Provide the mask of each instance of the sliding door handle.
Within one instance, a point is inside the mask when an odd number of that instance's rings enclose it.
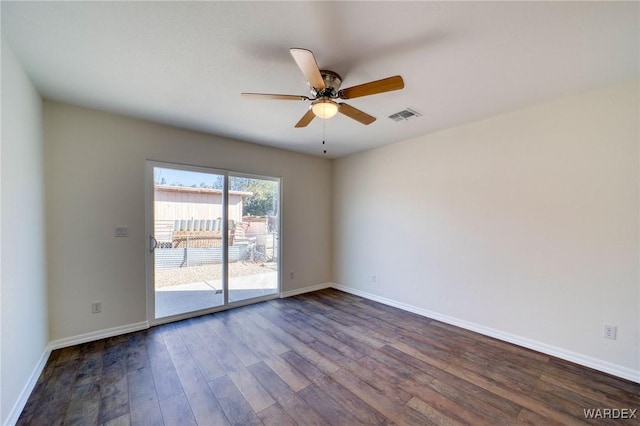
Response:
[[[153,253],[156,248],[158,247],[158,243],[156,239],[151,235],[149,237],[149,249],[150,253]]]

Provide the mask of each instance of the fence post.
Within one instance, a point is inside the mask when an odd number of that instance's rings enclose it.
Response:
[[[187,234],[185,242],[185,266],[188,267],[189,265],[189,237]]]

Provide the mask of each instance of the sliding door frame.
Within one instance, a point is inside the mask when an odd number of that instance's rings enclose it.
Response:
[[[240,172],[204,166],[192,165],[153,160],[146,160],[145,181],[145,261],[146,313],[147,320],[150,326],[177,321],[211,313],[227,310],[233,308],[282,297],[282,267],[281,263],[282,255],[282,181],[281,177],[263,175],[252,173]],[[220,306],[159,318],[155,318],[155,257],[151,249],[151,238],[154,234],[155,209],[154,188],[154,167],[166,168],[191,172],[209,173],[224,176],[224,188],[222,196],[222,270],[224,303]],[[278,262],[276,292],[272,294],[233,302],[229,302],[228,251],[229,226],[228,222],[229,182],[230,177],[236,177],[269,180],[278,183],[278,191],[277,200],[278,204],[277,225],[278,232],[277,237],[278,241],[277,254]]]

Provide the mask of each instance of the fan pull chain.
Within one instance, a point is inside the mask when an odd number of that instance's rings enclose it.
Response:
[[[322,144],[324,148],[325,146],[326,126],[326,119],[324,119],[322,120],[323,126],[323,133]],[[323,154],[327,155],[325,154],[327,153],[326,149],[323,149]]]

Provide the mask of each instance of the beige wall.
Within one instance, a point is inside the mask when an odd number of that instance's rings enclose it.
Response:
[[[1,189],[0,220],[0,290],[1,294],[0,311],[0,377],[0,423],[5,424],[14,422],[22,407],[19,402],[23,390],[42,361],[48,341],[45,234],[43,162],[42,101],[9,46],[2,40],[2,120],[0,175]]]
[[[169,127],[147,122],[52,102],[45,102],[46,177],[48,194],[47,217],[49,260],[49,299],[51,339],[55,340],[139,322],[146,320],[145,289],[145,264],[147,241],[145,230],[145,176],[146,160],[163,161],[281,177],[283,190],[282,219],[283,259],[283,292],[331,281],[330,233],[331,229],[331,164],[328,160]],[[113,231],[114,226],[129,226],[129,238],[114,238]],[[90,306],[92,301],[103,301],[103,313],[91,315]],[[289,271],[295,272],[295,279],[289,279]],[[310,220],[315,227],[307,227]]]
[[[339,284],[483,331],[634,378],[640,382],[639,207],[639,90],[637,81],[574,97],[570,97],[340,159],[334,163],[334,250],[333,254],[334,280]],[[618,340],[603,339],[603,324],[618,325]]]

